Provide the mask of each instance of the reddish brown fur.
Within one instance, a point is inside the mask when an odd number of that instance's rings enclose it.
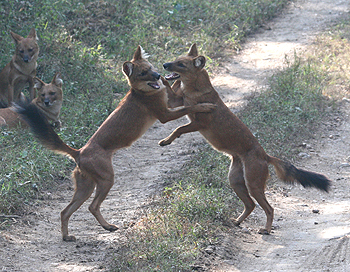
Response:
[[[62,87],[62,81],[58,72],[53,78],[51,83],[47,84],[37,78],[34,79],[35,84],[34,88],[38,91],[38,96],[31,102],[40,109],[48,120],[52,122],[52,126],[56,128],[60,128],[61,124],[59,117],[60,112],[62,105],[63,96]],[[0,127],[5,126],[11,129],[16,128],[26,128],[28,127],[27,123],[23,120],[15,110],[15,108],[12,107],[8,108],[0,108]],[[26,99],[22,96],[22,102]]]
[[[31,100],[35,99],[34,85],[33,78],[35,77],[36,73],[37,60],[39,52],[39,47],[37,43],[37,37],[34,27],[26,38],[12,32],[11,35],[16,45],[15,53],[12,59],[3,69],[0,73],[0,103],[10,106],[13,101],[17,101],[20,99],[21,93],[26,84],[29,84],[29,91]]]
[[[215,109],[215,105],[205,104],[182,107],[172,110],[167,107],[168,96],[175,97],[168,82],[160,76],[143,56],[140,45],[136,51],[132,61],[128,61],[123,64],[123,71],[127,78],[131,89],[117,107],[103,123],[85,145],[79,150],[74,149],[65,144],[49,126],[42,123],[42,119],[35,114],[31,116],[26,109],[22,113],[30,124],[35,134],[46,148],[68,155],[74,159],[77,164],[73,174],[76,186],[74,195],[70,203],[61,213],[61,222],[63,241],[74,241],[76,237],[68,235],[68,223],[70,216],[90,197],[96,186],[96,192],[89,209],[105,230],[114,231],[118,229],[117,225],[109,224],[100,213],[100,206],[106,197],[114,182],[114,173],[112,163],[112,156],[117,149],[129,146],[143,134],[157,119],[164,123],[194,112],[208,112]]]
[[[196,45],[193,44],[188,54],[178,58],[173,62],[166,63],[163,65],[166,70],[176,73],[169,76],[168,79],[180,78],[181,82],[177,80],[172,87],[178,96],[183,95],[184,105],[188,106],[200,103],[212,103],[217,105],[217,109],[211,113],[201,113],[189,114],[191,123],[177,128],[166,138],[158,143],[162,146],[167,145],[183,134],[191,132],[198,131],[207,139],[214,148],[229,155],[232,159],[229,174],[229,179],[231,185],[244,204],[245,208],[243,213],[233,222],[238,225],[254,210],[255,204],[251,197],[254,197],[266,213],[267,219],[265,227],[258,232],[268,235],[271,231],[274,210],[267,201],[265,195],[265,191],[266,181],[269,175],[268,164],[274,164],[278,177],[287,182],[298,182],[305,187],[315,187],[319,189],[327,191],[329,186],[330,182],[325,176],[295,168],[294,166],[289,163],[270,156],[265,152],[257,140],[246,126],[230,110],[223,102],[211,84],[208,74],[204,68],[205,60],[204,56],[198,56]]]

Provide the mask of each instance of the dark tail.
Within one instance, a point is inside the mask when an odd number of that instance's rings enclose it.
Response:
[[[16,112],[21,115],[21,116],[30,127],[33,133],[43,146],[55,152],[70,156],[76,161],[77,161],[80,153],[79,150],[72,148],[64,143],[54,130],[42,112],[33,104],[23,103],[15,104]]]
[[[290,163],[279,159],[274,157],[269,157],[268,162],[274,166],[278,177],[285,182],[292,183],[296,182],[300,184],[305,188],[312,187],[328,192],[331,182],[326,176],[314,172],[310,172],[302,169],[297,168]]]

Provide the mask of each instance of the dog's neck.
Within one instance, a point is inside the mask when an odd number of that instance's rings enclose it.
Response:
[[[187,80],[186,79],[182,80],[181,81],[181,89],[183,90],[184,94],[186,94],[186,90],[189,90],[191,92],[196,91],[199,93],[203,94],[208,93],[214,90],[214,89],[210,81],[209,75],[205,69],[202,69],[201,71],[196,74],[196,78],[195,79],[192,77]]]
[[[57,101],[52,105],[48,107],[43,104],[43,103],[36,101],[34,101],[34,103],[43,113],[46,117],[48,119],[52,121],[57,121],[60,113],[60,110],[62,106],[62,101]]]
[[[36,71],[37,64],[36,59],[34,59],[30,62],[28,63],[24,63],[22,60],[21,62],[25,64],[24,65],[17,62],[19,62],[15,57],[13,60],[13,62],[14,68],[20,72],[21,73],[28,76],[34,74],[32,73]]]

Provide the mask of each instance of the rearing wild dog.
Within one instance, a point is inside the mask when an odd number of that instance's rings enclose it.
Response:
[[[146,59],[142,49],[139,45],[131,61],[123,63],[123,71],[131,88],[115,110],[109,116],[84,146],[78,150],[72,148],[63,142],[41,114],[37,107],[25,105],[17,110],[29,124],[35,135],[44,146],[53,151],[67,155],[74,159],[77,165],[72,175],[75,182],[75,192],[70,203],[61,213],[61,230],[64,241],[74,241],[76,237],[68,235],[68,223],[70,216],[90,197],[96,186],[96,192],[89,209],[105,230],[114,231],[119,228],[115,225],[107,223],[100,212],[100,207],[114,183],[114,173],[112,165],[112,155],[118,149],[129,146],[143,134],[157,119],[164,123],[194,112],[209,112],[215,109],[216,105],[208,104],[202,104],[172,109],[167,108],[168,96],[174,96],[168,82],[158,74]]]
[[[204,68],[205,64],[205,56],[198,56],[196,44],[193,44],[190,49],[187,55],[178,57],[175,61],[163,64],[164,69],[173,73],[166,77],[167,80],[178,79],[172,87],[177,94],[183,96],[184,104],[186,106],[194,105],[198,103],[212,103],[217,105],[217,109],[211,113],[200,113],[188,114],[191,122],[177,128],[166,138],[158,143],[162,146],[167,145],[185,133],[199,131],[212,146],[216,149],[227,154],[231,157],[231,164],[228,177],[231,186],[244,204],[244,212],[233,223],[238,226],[255,208],[255,204],[251,197],[255,198],[265,212],[267,217],[265,228],[260,229],[258,233],[267,234],[271,232],[274,210],[269,204],[265,196],[265,188],[267,179],[269,175],[268,164],[272,164],[275,168],[278,177],[282,180],[286,182],[292,183],[296,182],[305,187],[314,187],[327,192],[330,185],[330,180],[323,175],[296,168],[290,163],[268,155],[264,150],[245,124],[235,115],[231,111],[223,102],[216,91],[211,84],[208,74]]]

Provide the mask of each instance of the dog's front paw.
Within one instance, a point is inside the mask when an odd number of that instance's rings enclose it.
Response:
[[[158,145],[161,146],[165,146],[170,144],[172,142],[170,141],[166,138],[158,142]]]

